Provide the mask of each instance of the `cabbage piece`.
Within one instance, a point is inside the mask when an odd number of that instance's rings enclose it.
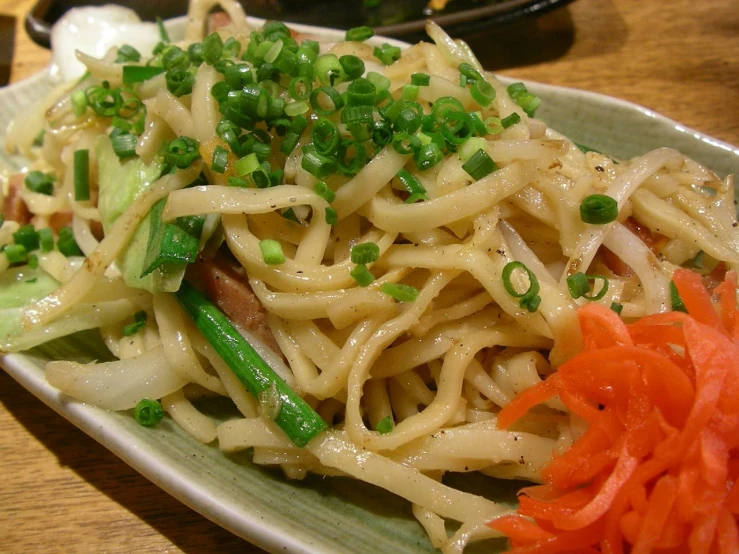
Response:
[[[98,175],[99,190],[98,207],[100,211],[103,228],[107,233],[115,221],[131,204],[135,199],[152,185],[160,176],[162,167],[156,160],[147,165],[138,157],[122,162],[114,152],[110,139],[105,136],[99,136],[94,145],[98,163]],[[130,243],[119,257],[118,262],[124,281],[130,287],[144,289],[153,293],[160,292],[173,292],[179,289],[185,270],[185,264],[165,264],[142,278],[141,275],[147,250],[150,227],[150,216],[148,215],[138,226]]]

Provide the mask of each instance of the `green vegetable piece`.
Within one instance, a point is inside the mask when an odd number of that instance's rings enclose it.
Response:
[[[300,397],[288,386],[258,354],[230,322],[223,313],[195,288],[185,282],[175,296],[180,304],[193,320],[196,326],[251,394],[258,399],[263,392],[273,387],[275,390],[272,396],[278,398],[280,408],[274,420],[295,445],[303,447],[313,438],[328,428],[327,423]]]
[[[394,428],[394,424],[392,416],[387,416],[379,421],[376,426],[376,430],[381,434],[387,434],[391,432]]]
[[[161,405],[158,401],[149,399],[142,399],[137,405],[134,410],[134,417],[139,424],[146,427],[151,427],[157,425],[163,419],[164,413]]]
[[[128,337],[133,335],[137,333],[145,327],[147,319],[147,313],[142,310],[134,313],[134,322],[129,324],[125,325],[122,332],[124,336]]]
[[[166,203],[166,199],[162,199],[153,206],[151,212],[151,223],[146,254],[144,258],[143,269],[141,274],[142,278],[158,268],[163,264],[186,264],[193,263],[197,256],[199,241],[197,237],[193,236],[176,224],[163,222],[161,217]]]

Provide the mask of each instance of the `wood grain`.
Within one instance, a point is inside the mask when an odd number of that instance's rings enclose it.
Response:
[[[572,4],[533,20],[467,38],[486,66],[511,76],[601,92],[637,102],[689,126],[734,144],[739,144],[739,13],[737,2],[720,0],[576,0]],[[80,431],[35,399],[4,373],[0,372],[0,552],[151,552],[155,553],[232,552],[255,553],[261,550],[235,537],[168,496]],[[11,79],[16,82],[46,67],[49,52],[33,44],[25,34],[21,19],[32,4],[32,0],[0,0],[0,14],[17,16]]]

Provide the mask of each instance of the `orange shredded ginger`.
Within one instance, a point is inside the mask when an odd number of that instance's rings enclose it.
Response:
[[[577,311],[584,339],[583,351],[560,367],[549,379],[525,391],[499,413],[499,428],[507,428],[530,409],[555,395],[575,414],[587,421],[588,428],[568,450],[555,458],[543,472],[544,485],[528,487],[520,491],[518,514],[499,517],[488,524],[508,536],[515,554],[575,553],[632,554],[658,553],[739,554],[739,484],[739,312],[736,305],[737,274],[730,271],[717,289],[719,313],[698,274],[680,269],[672,277],[688,313],[674,312],[651,315],[627,326],[614,312],[593,302]]]

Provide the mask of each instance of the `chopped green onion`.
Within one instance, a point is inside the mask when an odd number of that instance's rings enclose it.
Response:
[[[414,85],[404,85],[401,90],[401,100],[415,101],[417,99],[419,91],[418,86]]]
[[[164,412],[160,403],[156,400],[146,399],[142,399],[137,405],[134,410],[134,416],[138,424],[147,427],[152,427],[160,423],[164,416]]]
[[[286,259],[281,245],[278,241],[269,239],[259,241],[259,247],[265,264],[272,265],[279,265],[285,263]]]
[[[362,264],[357,265],[351,270],[350,275],[357,283],[361,287],[365,287],[370,285],[375,279],[374,275],[370,271],[365,264]]]
[[[379,246],[373,242],[355,244],[351,249],[351,261],[356,264],[366,264],[375,262],[379,258],[380,252]]]
[[[335,192],[327,186],[325,182],[320,181],[315,184],[314,188],[314,192],[320,196],[329,203],[333,202],[336,196]]]
[[[482,179],[491,173],[497,170],[497,166],[484,149],[480,149],[462,165],[462,169],[466,171],[475,181]]]
[[[28,251],[23,245],[19,244],[6,245],[6,246],[3,250],[7,259],[9,264],[24,263],[27,261],[28,255]]]
[[[74,195],[76,201],[85,201],[90,199],[89,172],[89,150],[85,149],[75,150],[73,157],[73,171]]]
[[[413,134],[421,127],[421,115],[411,107],[405,107],[400,112],[393,122],[393,127],[395,131]]]
[[[487,150],[487,142],[484,138],[478,137],[471,137],[462,144],[458,151],[458,156],[461,161],[468,161],[478,150]]]
[[[497,117],[492,116],[485,119],[484,124],[486,133],[492,135],[498,134],[502,132],[503,128],[501,119]]]
[[[604,297],[609,287],[609,282],[605,277],[598,275],[585,275],[582,271],[569,276],[566,280],[569,291],[573,299],[577,299],[581,297],[593,301],[597,301]],[[589,295],[590,287],[589,280],[602,280],[603,284],[598,293],[594,295]]]
[[[312,143],[318,153],[326,156],[334,153],[338,149],[340,142],[340,134],[337,126],[331,121],[325,118],[319,118],[314,124],[311,133]]]
[[[215,147],[212,158],[211,169],[215,172],[222,174],[224,173],[228,162],[228,151],[219,145]]]
[[[425,73],[415,73],[411,75],[411,84],[415,86],[429,86],[430,82],[430,76]]]
[[[211,65],[215,64],[222,56],[223,52],[223,42],[220,36],[217,32],[212,32],[202,41],[203,49],[202,55],[205,62]]]
[[[309,40],[304,40],[298,48],[297,53],[298,58],[301,63],[313,64],[317,58],[321,47],[317,41]]]
[[[185,136],[181,136],[171,142],[168,147],[166,153],[166,158],[167,162],[181,169],[185,169],[191,166],[194,161],[200,158],[199,147],[199,142],[195,139]]]
[[[303,76],[298,76],[292,78],[288,86],[288,92],[293,99],[300,101],[308,100],[310,98],[312,90],[312,80]]]
[[[330,86],[332,87],[346,80],[346,74],[338,58],[333,54],[324,54],[317,58],[314,65],[317,77],[324,87]]]
[[[162,20],[158,15],[156,18],[156,22],[161,40],[166,43],[170,42],[170,38]]]
[[[387,416],[379,421],[376,426],[376,431],[382,435],[390,433],[394,429],[394,424],[392,416]]]
[[[424,171],[433,167],[442,161],[444,156],[439,146],[436,142],[430,142],[429,144],[423,145],[414,153],[414,161],[419,170]]]
[[[347,97],[346,102],[348,106],[375,106],[377,95],[377,86],[369,79],[360,77],[353,81],[349,86],[347,90]]]
[[[478,79],[470,89],[470,93],[473,99],[480,105],[484,107],[488,106],[496,97],[495,89],[485,79]]]
[[[314,437],[328,428],[326,422],[271,369],[229,321],[222,312],[192,286],[185,281],[176,294],[178,300],[203,335],[254,397],[258,398],[263,391],[272,387],[276,388],[276,396],[279,397],[280,409],[274,421],[298,447],[304,446]]]
[[[344,55],[339,58],[339,61],[346,75],[347,79],[352,81],[362,76],[365,71],[365,64],[359,57],[352,55]]]
[[[136,151],[137,137],[133,134],[129,132],[117,132],[114,131],[110,137],[112,147],[116,155],[121,159],[131,157],[136,155]]]
[[[244,188],[249,188],[250,184],[248,180],[240,177],[235,177],[229,176],[227,180],[229,186],[239,187]]]
[[[415,287],[398,283],[384,283],[381,287],[382,292],[401,302],[411,302],[415,301],[419,293],[419,291]]]
[[[162,221],[162,215],[166,202],[166,198],[156,203],[150,211],[150,227],[146,253],[144,259],[141,277],[146,276],[164,264],[187,264],[192,263],[196,260],[200,238],[194,236],[175,223],[166,223]]]
[[[233,37],[229,37],[223,45],[223,49],[226,54],[232,57],[238,57],[240,53],[241,49],[241,44],[238,40]]]
[[[175,96],[179,97],[191,94],[195,81],[195,75],[186,69],[176,68],[172,68],[167,71],[165,77],[167,89]]]
[[[246,156],[236,161],[234,165],[234,169],[238,175],[242,177],[247,175],[258,169],[260,164],[256,154],[252,152]]]
[[[313,90],[310,97],[310,104],[316,114],[320,116],[328,116],[333,114],[344,106],[344,101],[340,93],[334,88],[329,86],[325,86]],[[325,96],[331,103],[330,107],[324,108],[321,104],[321,96]]]
[[[79,256],[83,254],[76,242],[71,227],[62,227],[58,232],[57,248],[65,257],[74,256]]]
[[[372,139],[377,146],[381,148],[391,144],[393,140],[393,134],[392,129],[389,123],[384,121],[375,121],[372,126]]]
[[[74,115],[78,118],[82,116],[85,112],[87,108],[87,98],[85,92],[82,90],[75,90],[71,96],[72,107]]]
[[[612,302],[609,308],[617,314],[620,315],[623,309],[623,305],[621,303],[613,302]]]
[[[115,62],[116,63],[139,62],[141,58],[140,52],[133,47],[127,44],[123,44],[118,50]]]
[[[45,253],[53,250],[54,245],[53,240],[53,234],[50,228],[46,227],[39,230],[38,232],[40,248],[41,252]]]
[[[405,169],[402,169],[395,175],[401,182],[405,188],[409,192],[409,196],[406,200],[406,203],[413,203],[419,200],[428,200],[427,192],[418,180],[409,172]]]
[[[147,313],[143,310],[134,313],[134,322],[124,326],[122,332],[123,336],[131,336],[137,333],[145,327],[147,319]]]
[[[27,189],[33,192],[46,195],[52,195],[53,191],[53,186],[55,179],[52,175],[41,172],[36,170],[37,171],[32,171],[25,177],[24,182]]]
[[[39,265],[39,260],[37,255],[33,254],[29,254],[28,257],[27,261],[28,265],[31,269],[38,269]]]
[[[445,140],[450,144],[455,145],[460,145],[473,135],[474,129],[474,123],[471,117],[466,113],[462,111],[448,111],[441,122],[440,131]]]
[[[374,47],[373,54],[378,60],[385,65],[390,65],[396,61],[401,57],[401,48],[385,43],[380,47]]]
[[[331,207],[327,207],[325,210],[325,220],[327,224],[332,225],[336,225],[338,222],[338,214],[335,208]]]
[[[297,101],[286,104],[284,110],[285,114],[289,117],[294,117],[305,113],[310,110],[310,106],[304,101]]]
[[[419,150],[422,146],[420,139],[416,136],[405,132],[401,132],[394,135],[392,144],[394,150],[400,154],[406,155],[411,154]]]
[[[595,194],[587,196],[583,199],[580,205],[580,212],[581,220],[586,223],[600,225],[609,223],[615,220],[618,215],[618,205],[616,200],[610,196],[599,194]]]
[[[681,298],[678,290],[674,282],[671,279],[669,286],[670,291],[671,307],[672,310],[687,313],[687,309],[684,304]]]
[[[371,27],[367,26],[362,26],[358,27],[352,28],[346,31],[345,38],[346,41],[354,41],[361,42],[365,41],[374,36],[374,31]]]
[[[505,129],[520,122],[520,114],[514,112],[501,120],[501,126]]]
[[[538,295],[540,288],[537,278],[523,263],[516,261],[507,263],[504,267],[502,274],[502,280],[505,288],[508,293],[515,298],[521,299],[519,304],[522,308],[526,308],[530,312],[535,312],[540,303],[541,299]],[[522,293],[517,292],[511,280],[512,273],[518,269],[525,271],[529,280],[529,286],[527,290]]]
[[[462,103],[454,97],[446,96],[445,97],[441,97],[434,101],[432,108],[432,113],[434,121],[440,124],[449,113],[454,112],[465,112],[465,109]]]
[[[327,157],[319,153],[316,148],[309,144],[303,147],[303,155],[301,161],[301,167],[319,179],[324,179],[337,171],[337,164],[335,160]]]
[[[526,87],[522,82],[512,84],[507,87],[507,91],[509,95],[514,101],[518,105],[526,112],[529,117],[533,117],[535,112],[541,101],[538,97],[527,91]]]
[[[123,67],[122,80],[123,84],[133,84],[145,81],[165,72],[164,67],[127,65]]]
[[[388,90],[391,83],[389,79],[383,75],[379,73],[370,71],[366,73],[366,78],[374,84],[378,93],[381,91]]]
[[[37,232],[32,224],[26,224],[19,227],[17,231],[13,233],[13,237],[15,244],[21,245],[29,252],[39,248],[39,237]]]

